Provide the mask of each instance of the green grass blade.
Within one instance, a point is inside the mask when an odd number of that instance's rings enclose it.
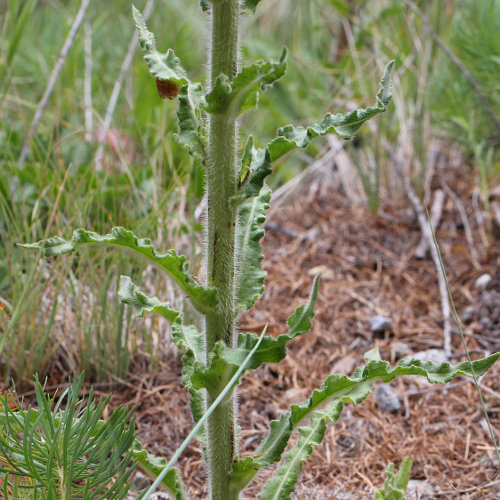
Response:
[[[442,257],[435,233],[431,223],[430,226],[434,244],[436,249],[442,273],[446,286],[453,314],[456,324],[457,324],[461,339],[468,362],[472,364],[470,354],[468,350],[461,324],[453,299]],[[497,459],[500,465],[500,452],[487,410],[486,409],[481,389],[480,388],[477,375],[473,367],[472,372],[472,377],[477,390],[482,409],[488,428],[491,439],[496,453]],[[430,223],[430,216],[427,211],[427,216]]]

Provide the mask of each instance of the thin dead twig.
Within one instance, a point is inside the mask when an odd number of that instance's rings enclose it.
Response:
[[[60,72],[68,53],[72,46],[77,32],[84,18],[85,13],[91,0],[82,0],[80,7],[76,15],[72,26],[64,44],[58,59],[48,80],[47,86],[43,95],[39,103],[34,117],[23,146],[18,162],[19,169],[22,169],[29,151],[31,141],[39,124],[46,106],[51,95]]]
[[[436,190],[434,194],[434,199],[431,207],[430,214],[430,224],[435,230],[439,227],[441,220],[444,204],[445,198],[445,194],[444,190]],[[418,259],[424,259],[428,252],[430,248],[431,244],[426,237],[422,235],[420,242],[414,253],[415,257]]]
[[[475,247],[471,227],[463,204],[459,198],[454,192],[448,185],[442,175],[440,175],[440,179],[441,185],[444,191],[448,197],[452,200],[456,207],[459,213],[464,229],[465,235],[473,265],[476,269],[480,269],[479,259],[479,255]]]
[[[117,78],[115,82],[102,125],[98,133],[99,146],[96,153],[95,160],[95,167],[97,171],[102,170],[105,143],[111,124],[113,116],[124,79],[130,67],[138,41],[138,36],[134,29],[134,33],[128,47],[127,52],[123,61]],[[144,20],[148,19],[154,7],[155,0],[148,0],[144,10]]]
[[[90,22],[87,20],[84,26],[84,31],[85,35],[84,40],[84,68],[85,66],[84,75],[84,96],[85,118],[85,140],[89,143],[92,139],[93,120],[92,97],[92,30]]]

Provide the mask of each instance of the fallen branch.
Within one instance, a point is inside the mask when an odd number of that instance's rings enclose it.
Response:
[[[439,227],[441,220],[445,198],[445,194],[444,190],[439,189],[435,191],[433,203],[430,212],[430,223],[432,227],[435,231]],[[429,241],[423,233],[420,242],[414,253],[415,257],[421,260],[425,258],[429,250],[432,245],[432,241]]]

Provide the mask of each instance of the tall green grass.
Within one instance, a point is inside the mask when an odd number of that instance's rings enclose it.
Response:
[[[84,369],[89,377],[101,380],[125,376],[133,352],[139,349],[153,359],[161,352],[161,343],[154,334],[159,325],[138,324],[115,298],[114,291],[119,273],[131,270],[131,263],[127,256],[90,258],[90,263],[82,267],[73,259],[42,264],[15,247],[15,242],[32,241],[58,233],[67,234],[69,227],[89,227],[101,232],[115,225],[125,225],[142,234],[152,230],[162,245],[171,246],[170,240],[192,233],[192,217],[200,190],[179,188],[191,173],[191,165],[182,160],[175,142],[162,143],[154,137],[172,134],[176,123],[175,110],[163,104],[143,72],[135,68],[142,62],[136,58],[125,79],[111,126],[119,147],[106,143],[103,170],[96,171],[93,159],[99,143],[95,140],[129,41],[134,34],[128,1],[117,1],[91,6],[86,14],[92,25],[92,69],[93,141],[85,141],[84,98],[84,30],[79,29],[30,147],[26,163],[21,168],[17,162],[39,101],[80,2],[72,1],[64,3],[47,1],[35,6],[33,2],[10,2],[3,11],[2,23],[0,88],[4,97],[1,105],[0,146],[0,297],[8,318],[0,324],[0,357],[5,375],[29,381],[34,373],[58,372],[65,375],[77,368]],[[184,47],[200,39],[197,24],[186,15],[184,2],[176,1],[167,10],[158,1],[151,24],[172,23],[169,44]],[[187,253],[192,250],[191,237],[185,237]],[[149,286],[161,286],[153,274]],[[186,59],[199,69],[200,64],[191,56]],[[190,10],[197,12],[196,4]]]

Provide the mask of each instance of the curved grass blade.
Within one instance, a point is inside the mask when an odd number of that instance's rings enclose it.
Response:
[[[54,237],[31,244],[24,244],[18,245],[24,248],[41,249],[45,257],[65,254],[73,251],[78,247],[86,244],[109,245],[122,247],[140,254],[147,258],[161,269],[184,290],[194,305],[200,312],[205,313],[214,309],[217,302],[215,288],[206,288],[195,281],[186,271],[186,257],[178,256],[174,250],[169,250],[164,254],[158,253],[152,245],[149,239],[140,239],[132,232],[122,227],[115,227],[110,234],[102,235],[82,229],[75,230],[70,241],[59,237]]]

